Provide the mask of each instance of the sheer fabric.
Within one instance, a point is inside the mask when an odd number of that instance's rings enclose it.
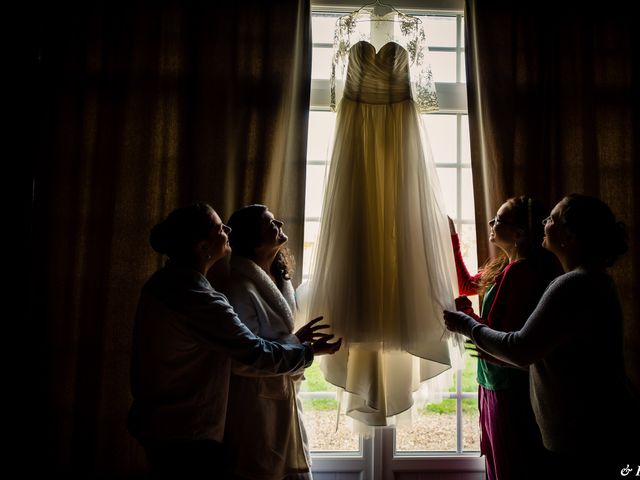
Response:
[[[373,8],[366,6],[350,14],[340,17],[336,22],[336,28],[334,38],[334,47],[330,80],[331,94],[331,108],[335,110],[342,97],[350,55],[351,47],[360,41],[365,41],[370,43],[378,50],[387,43],[392,42],[397,43],[407,51],[411,80],[412,94],[421,112],[425,113],[438,110],[438,102],[431,69],[428,59],[428,50],[426,36],[420,19],[416,17],[405,15],[394,10],[378,16]]]
[[[338,105],[333,151],[327,180],[320,228],[309,289],[309,316],[323,315],[335,334],[344,339],[344,346],[337,354],[322,358],[321,367],[326,379],[346,391],[345,407],[351,417],[367,425],[385,425],[396,422],[391,417],[412,408],[415,393],[425,380],[440,381],[438,375],[450,369],[452,361],[448,334],[442,323],[442,309],[453,309],[456,289],[455,270],[446,216],[434,163],[423,134],[418,105],[413,98],[410,77],[411,52],[397,42],[385,43],[377,53],[371,42],[359,41],[350,47],[342,101]]]

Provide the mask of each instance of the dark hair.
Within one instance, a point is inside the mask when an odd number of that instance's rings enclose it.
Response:
[[[526,196],[511,197],[505,201],[510,215],[510,223],[523,231],[523,236],[518,245],[518,253],[522,258],[534,259],[547,253],[542,247],[542,242],[544,235],[544,229],[542,222],[547,215],[548,210],[536,199]],[[487,262],[483,268],[480,280],[480,289],[484,290],[495,281],[497,276],[501,274],[508,263],[508,257],[500,250],[495,257]]]
[[[256,250],[260,245],[261,240],[260,236],[261,224],[261,220],[264,213],[268,211],[268,207],[260,204],[253,204],[244,207],[234,212],[228,220],[228,224],[231,229],[229,236],[229,242],[232,249],[233,255],[237,255],[251,259],[255,259]],[[294,260],[288,249],[283,247],[278,252],[270,268],[272,275],[280,282],[283,280],[290,280],[293,272],[294,264]]]
[[[580,243],[587,261],[593,262],[608,267],[612,266],[620,256],[628,250],[626,226],[623,222],[617,221],[609,206],[601,200],[595,197],[573,193],[563,198],[566,208],[563,209],[560,219],[566,228],[574,234]]]
[[[253,204],[244,207],[234,212],[228,220],[228,225],[231,229],[229,235],[229,241],[234,255],[239,255],[248,258],[253,258],[255,255],[255,250],[259,246],[260,240],[261,219],[263,215],[269,208],[259,204]]]
[[[188,206],[176,209],[169,214],[167,218],[152,228],[149,239],[152,247],[156,252],[167,255],[170,259],[183,263],[193,263],[196,259],[193,247],[199,241],[207,239],[213,226],[211,215],[214,210],[209,204],[199,202]]]

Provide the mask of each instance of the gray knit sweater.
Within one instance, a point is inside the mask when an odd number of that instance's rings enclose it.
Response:
[[[637,412],[628,389],[624,372],[622,325],[622,311],[612,279],[604,272],[578,269],[560,276],[550,284],[536,308],[520,331],[507,333],[496,331],[478,323],[471,325],[471,335],[477,346],[498,358],[518,366],[530,366],[531,401],[546,449],[560,453],[572,453],[584,451],[603,441],[613,450],[623,446],[628,447],[627,440],[613,432],[626,429],[626,422]]]

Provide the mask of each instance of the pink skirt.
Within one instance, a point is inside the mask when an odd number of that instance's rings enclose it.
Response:
[[[481,452],[486,458],[487,479],[492,480],[506,480],[513,479],[520,480],[544,478],[547,455],[531,406],[529,395],[529,386],[524,382],[516,387],[502,390],[492,390],[479,386],[479,403],[481,434]]]

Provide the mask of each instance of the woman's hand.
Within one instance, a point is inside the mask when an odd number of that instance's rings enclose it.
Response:
[[[468,339],[465,342],[464,346],[465,350],[471,355],[469,356],[477,358],[479,357],[479,352],[477,347],[473,342],[472,340]]]
[[[319,355],[332,354],[336,353],[340,349],[342,342],[342,338],[340,338],[334,342],[329,342],[335,335],[322,334],[323,338],[310,343],[313,350],[315,356]]]
[[[455,224],[454,223],[452,219],[448,216],[447,217],[449,226],[450,234],[452,235],[456,234]]]
[[[326,324],[318,324],[324,318],[321,316],[310,321],[294,333],[301,343],[308,343],[312,348],[315,355],[333,354],[337,352],[341,346],[342,338],[341,338],[334,342],[329,341],[334,338],[334,335],[321,332],[319,330],[330,328],[330,325]]]
[[[330,325],[326,324],[317,324],[324,318],[321,316],[310,321],[293,334],[299,339],[300,343],[309,342],[313,342],[329,336],[329,334],[324,333],[318,331],[323,329],[330,328]]]
[[[443,312],[443,316],[447,329],[454,332],[460,333],[468,337],[471,337],[471,332],[474,326],[479,325],[479,323],[471,317],[461,312],[456,312],[445,310]]]

